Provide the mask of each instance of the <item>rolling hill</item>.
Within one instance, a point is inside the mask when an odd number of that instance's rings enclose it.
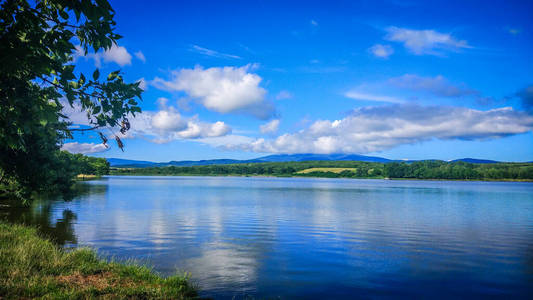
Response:
[[[112,167],[135,167],[139,168],[148,167],[173,166],[194,166],[205,165],[226,164],[249,163],[272,162],[306,161],[354,161],[377,162],[390,162],[391,160],[385,158],[351,154],[281,154],[277,155],[270,155],[248,160],[222,159],[203,160],[193,161],[189,160],[181,161],[175,161],[156,163],[158,162],[130,160],[126,159],[110,158],[107,159]]]
[[[175,166],[190,166],[213,165],[235,164],[242,163],[280,162],[318,161],[352,161],[375,162],[379,162],[384,163],[397,161],[399,160],[390,160],[382,157],[368,156],[353,154],[278,154],[274,155],[270,155],[248,160],[224,159],[200,160],[196,161],[190,160],[162,162],[157,162],[134,160],[114,158],[107,158],[112,167],[125,167],[137,168],[152,167]],[[463,161],[469,163],[485,164],[498,163],[498,161],[482,159],[468,158],[463,158],[459,159],[453,160],[451,162]],[[408,162],[412,162],[417,160],[406,161]]]

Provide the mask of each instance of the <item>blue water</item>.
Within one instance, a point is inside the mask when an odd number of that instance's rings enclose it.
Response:
[[[158,271],[169,275],[177,270],[190,272],[193,283],[199,284],[201,295],[217,298],[278,297],[284,299],[303,298],[390,297],[423,298],[476,297],[526,298],[533,295],[533,183],[527,183],[362,180],[346,179],[198,177],[111,177],[84,183],[86,191],[70,201],[43,201],[33,208],[33,214],[44,211],[52,231],[58,226],[67,229],[57,233],[65,246],[84,245],[95,247],[104,255],[121,259],[133,258],[148,262]]]

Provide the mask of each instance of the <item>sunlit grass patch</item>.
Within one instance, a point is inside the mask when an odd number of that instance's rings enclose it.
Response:
[[[329,172],[339,174],[344,171],[350,171],[355,173],[357,169],[358,168],[332,168],[322,167],[318,167],[316,168],[310,168],[298,171],[296,174],[305,174],[315,172]]]
[[[88,180],[101,178],[102,177],[98,175],[88,174],[78,174],[76,177],[77,180]]]

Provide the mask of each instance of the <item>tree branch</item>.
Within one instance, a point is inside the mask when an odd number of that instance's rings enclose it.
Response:
[[[25,9],[32,11],[35,13],[40,17],[45,20],[53,22],[56,24],[66,27],[70,27],[76,29],[82,29],[82,27],[80,26],[69,24],[68,21],[61,22],[61,21],[54,19],[44,14],[40,11],[34,8],[29,7]]]
[[[93,130],[104,127],[102,126],[97,125],[97,126],[92,127],[88,128],[75,128],[71,129],[67,128],[68,131],[76,131],[81,132]]]
[[[105,96],[99,93],[95,94],[90,94],[86,92],[81,91],[77,91],[73,90],[74,93],[81,94],[90,97],[96,97],[105,98]],[[44,77],[41,77],[41,79],[45,82],[50,84],[57,88],[62,89],[60,90],[65,91],[64,87],[51,81]]]

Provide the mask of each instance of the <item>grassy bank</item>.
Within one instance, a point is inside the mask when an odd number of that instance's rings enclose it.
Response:
[[[29,298],[68,299],[90,299],[94,298],[115,299],[190,299],[196,297],[196,291],[190,284],[185,276],[178,275],[165,278],[159,276],[147,267],[106,261],[98,257],[95,251],[84,248],[68,251],[62,250],[51,242],[39,236],[34,228],[0,223],[0,298],[13,299]]]

